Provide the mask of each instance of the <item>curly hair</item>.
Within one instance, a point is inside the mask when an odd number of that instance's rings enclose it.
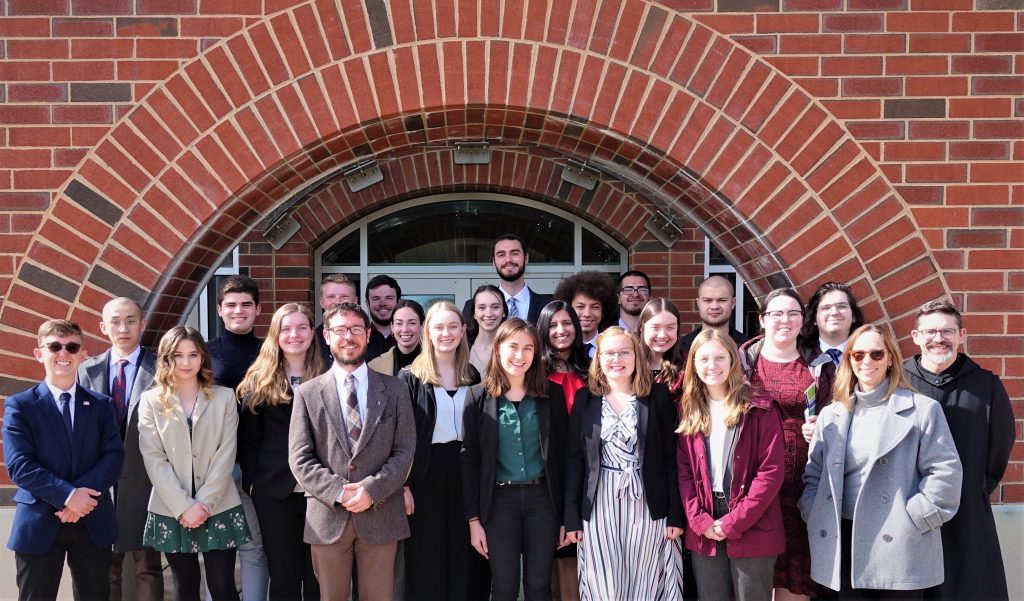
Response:
[[[191,341],[202,356],[202,360],[197,379],[203,393],[210,394],[214,381],[211,356],[201,332],[190,326],[179,325],[172,328],[165,333],[159,342],[156,361],[156,373],[154,377],[154,386],[160,389],[158,400],[160,405],[164,411],[173,411],[172,397],[176,387],[174,375],[174,354],[179,344],[184,341]]]
[[[555,289],[554,298],[565,302],[571,305],[575,297],[580,294],[599,301],[602,307],[602,316],[598,329],[602,330],[617,323],[617,298],[615,281],[606,272],[592,271],[582,271],[573,275],[563,278]]]

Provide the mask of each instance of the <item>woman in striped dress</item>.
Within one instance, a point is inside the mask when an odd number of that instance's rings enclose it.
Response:
[[[615,325],[598,336],[595,357],[590,369],[589,388],[579,390],[573,408],[567,445],[565,525],[571,541],[579,543],[578,559],[581,599],[679,600],[682,596],[681,556],[679,544],[672,542],[681,535],[684,521],[678,487],[675,454],[677,442],[673,427],[677,416],[664,384],[654,384],[636,336]]]

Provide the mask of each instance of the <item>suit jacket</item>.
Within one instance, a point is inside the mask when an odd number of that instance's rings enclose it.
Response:
[[[18,489],[14,495],[16,510],[8,545],[15,552],[40,555],[51,548],[61,523],[54,513],[64,507],[66,500],[75,488],[84,487],[105,492],[119,479],[124,460],[124,449],[117,426],[114,407],[108,398],[78,385],[76,389],[73,437],[70,442],[64,433],[61,412],[44,381],[35,387],[6,398],[3,422],[3,439],[7,472]],[[113,505],[108,494],[99,497],[97,506],[81,520],[97,548],[109,548],[117,538],[118,527]]]
[[[340,406],[335,375],[332,370],[301,385],[295,390],[289,434],[289,465],[299,485],[315,500],[307,503],[304,541],[311,544],[331,544],[338,541],[349,520],[353,520],[357,535],[368,544],[382,544],[409,537],[409,530],[402,489],[412,464],[415,446],[415,429],[407,386],[395,378],[367,370],[367,404],[362,433],[354,449],[350,449]],[[350,513],[336,501],[347,483],[362,483],[374,504],[364,512]]]
[[[157,514],[177,518],[196,501],[209,505],[213,516],[242,504],[232,475],[236,455],[238,422],[237,400],[233,390],[220,386],[212,386],[209,393],[200,393],[192,415],[193,426],[190,434],[185,414],[176,398],[172,410],[165,409],[159,401],[160,389],[154,388],[142,394],[139,407],[140,449],[155,492],[150,499],[148,510]]]
[[[494,490],[497,486],[496,474],[498,441],[497,398],[487,394],[482,384],[470,388],[464,413],[464,439],[460,457],[466,519],[478,517],[483,524],[488,523]],[[564,449],[568,418],[563,394],[560,386],[548,381],[547,398],[535,398],[542,456],[544,460],[544,476],[555,514],[561,524],[564,493]]]
[[[649,395],[637,398],[638,453],[641,458],[641,472],[646,500],[651,519],[667,518],[667,525],[682,528],[685,524],[678,483],[676,461],[677,437],[674,431],[678,418],[665,384],[655,383]],[[565,525],[567,531],[582,531],[583,521],[588,521],[596,498],[600,471],[601,415],[603,396],[592,394],[588,388],[582,388],[577,393],[573,406],[566,452],[566,474]]]
[[[932,399],[906,389],[897,389],[889,400],[854,509],[852,550],[852,581],[855,588],[895,590],[914,590],[933,586],[943,581],[943,553],[940,527],[956,513],[960,500],[962,470],[955,446],[940,405]],[[835,590],[840,589],[840,528],[848,431],[853,418],[844,404],[832,403],[821,412],[817,422],[804,475],[805,488],[798,505],[806,525],[810,544],[811,576],[815,581]]]
[[[425,477],[429,465],[434,427],[437,419],[437,407],[434,386],[425,384],[416,377],[407,368],[399,371],[398,378],[409,387],[416,432],[416,446],[413,464],[407,484],[418,482]],[[480,377],[476,369],[470,366],[473,381],[471,385],[480,383]],[[470,398],[467,394],[467,406]]]
[[[156,370],[156,356],[152,351],[142,348],[131,389],[127,393],[129,404],[123,428],[123,439],[125,451],[124,468],[115,488],[114,504],[119,528],[118,538],[114,546],[115,553],[143,549],[142,539],[147,513],[147,507],[152,488],[139,447],[138,413],[137,409],[142,393],[152,386]],[[101,394],[110,396],[110,384],[109,379],[111,350],[86,360],[79,366],[78,378],[81,385]]]
[[[288,463],[288,440],[293,404],[289,403],[273,406],[265,405],[252,412],[244,399],[239,425],[238,462],[241,468],[243,490],[256,492],[264,496],[279,499],[286,499],[295,490],[296,482]]]
[[[527,287],[530,293],[530,304],[527,313],[526,320],[531,324],[535,325],[541,311],[548,303],[552,302],[553,298],[549,295],[537,293],[531,288]],[[462,310],[466,322],[470,323],[473,319],[472,299],[467,299]]]

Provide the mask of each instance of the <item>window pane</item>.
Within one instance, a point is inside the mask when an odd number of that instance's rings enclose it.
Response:
[[[322,258],[322,265],[328,266],[335,265],[360,265],[359,246],[359,228],[355,230],[336,243],[323,253]]]
[[[724,254],[716,248],[714,244],[709,243],[709,250],[708,265],[712,265],[714,266],[721,265],[728,266],[730,264]]]
[[[498,236],[508,233],[516,234],[525,240],[531,263],[573,263],[573,227],[570,221],[523,206],[499,201],[453,201],[416,206],[372,221],[367,228],[369,261],[370,265],[413,264],[491,264],[493,243]]]
[[[597,236],[591,232],[584,228],[582,231],[582,263],[585,265],[611,265],[618,266],[621,262],[621,258],[620,253]]]

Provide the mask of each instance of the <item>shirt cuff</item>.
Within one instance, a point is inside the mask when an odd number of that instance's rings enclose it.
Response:
[[[73,488],[71,492],[67,497],[65,500],[64,507],[67,507],[68,504],[77,489]]]

